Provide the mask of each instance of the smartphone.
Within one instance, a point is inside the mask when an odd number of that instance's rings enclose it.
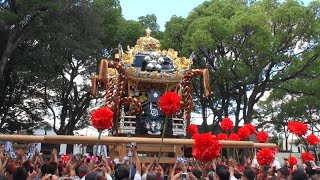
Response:
[[[168,175],[164,175],[164,180],[168,180]]]
[[[181,157],[177,157],[176,162],[181,163],[179,164],[183,164],[185,160]]]
[[[34,167],[30,167],[29,172],[32,173],[33,173],[34,169]]]

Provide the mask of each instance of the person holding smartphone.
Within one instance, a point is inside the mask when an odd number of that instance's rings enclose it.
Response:
[[[130,149],[131,147],[131,151],[136,165],[136,172],[134,176],[134,180],[141,180],[141,164],[140,160],[138,156],[137,150],[137,146],[135,142],[133,144],[132,142]]]

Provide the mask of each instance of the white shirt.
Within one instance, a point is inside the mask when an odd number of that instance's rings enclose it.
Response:
[[[138,174],[136,173],[134,177],[134,180],[141,180],[142,179],[140,174]]]
[[[278,160],[278,158],[275,158],[273,163],[272,166],[272,167],[275,166],[277,171],[279,169],[281,168],[281,164]]]
[[[229,179],[232,180],[237,180],[239,179],[235,178],[235,176],[233,176]]]
[[[105,176],[107,180],[113,180],[111,176],[107,173],[106,172]]]

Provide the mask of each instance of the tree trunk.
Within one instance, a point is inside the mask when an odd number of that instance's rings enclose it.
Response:
[[[10,31],[9,34],[8,40],[4,51],[1,57],[0,64],[0,80],[2,80],[4,75],[4,71],[7,64],[10,58],[12,53],[17,47],[20,44],[24,37],[25,36],[21,35],[17,38],[16,37],[16,31]]]
[[[238,101],[237,99],[237,104],[235,114],[235,129],[237,129],[240,122],[240,117],[239,119],[241,108],[241,97],[239,97]]]
[[[259,93],[258,87],[255,87],[247,102],[247,108],[246,115],[244,115],[244,123],[246,124],[251,123],[253,115],[254,115],[254,106],[258,100],[259,99],[261,98],[256,99],[258,98],[257,97]]]
[[[254,111],[253,106],[255,104],[249,104],[248,106],[247,113],[245,121],[245,124],[247,124],[251,123],[253,115],[254,115]]]
[[[13,48],[12,37],[9,36],[9,38],[5,49],[1,57],[0,64],[0,80],[2,80],[4,76],[4,71],[7,64],[11,55],[11,52]]]
[[[202,110],[202,114],[203,122],[202,122],[204,129],[204,133],[207,133],[207,125],[208,127],[206,112],[206,106],[204,97],[201,101]]]

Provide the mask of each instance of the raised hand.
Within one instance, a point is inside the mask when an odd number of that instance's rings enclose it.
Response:
[[[57,155],[57,149],[55,147],[52,151],[52,155]]]
[[[132,152],[135,152],[137,150],[137,146],[135,142],[131,143],[131,144],[130,148]]]
[[[5,151],[4,146],[1,146],[0,149],[0,154],[3,155]]]
[[[21,149],[19,149],[16,154],[16,155],[20,157],[24,155],[24,151]]]
[[[40,156],[40,153],[38,149],[36,147],[35,150],[35,154],[36,156]]]

